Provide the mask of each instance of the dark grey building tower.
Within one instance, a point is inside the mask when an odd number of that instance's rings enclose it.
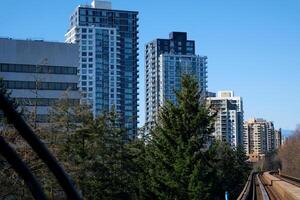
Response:
[[[122,116],[122,123],[128,131],[128,138],[135,138],[137,134],[138,92],[138,12],[132,11],[112,10],[110,2],[94,0],[91,6],[78,6],[70,19],[70,27],[66,36],[66,43],[79,43],[80,58],[79,77],[80,75],[79,88],[83,95],[82,101],[88,102],[92,105],[94,116],[109,110],[114,107],[117,112]]]
[[[180,90],[181,78],[183,74],[192,74],[197,80],[203,93],[206,93],[207,83],[207,69],[206,64],[207,56],[199,56],[195,54],[195,41],[187,39],[187,32],[171,32],[168,39],[157,39],[147,44],[145,48],[146,94],[146,127],[149,129],[153,127],[158,116],[159,108],[164,105],[165,100],[170,100],[176,103],[176,96],[173,90]]]

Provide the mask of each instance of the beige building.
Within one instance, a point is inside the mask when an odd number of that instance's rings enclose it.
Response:
[[[266,153],[274,150],[280,147],[281,145],[281,131],[279,130],[280,131],[275,130],[273,122],[268,121],[263,119],[251,119],[244,123],[244,147],[247,154],[250,158],[250,160],[253,156],[259,159],[259,158],[263,157]]]

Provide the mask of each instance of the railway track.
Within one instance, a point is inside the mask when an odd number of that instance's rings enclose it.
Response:
[[[280,195],[278,192],[274,187],[273,182],[269,180],[265,177],[263,173],[257,173],[253,172],[249,177],[249,178],[243,191],[240,196],[237,200],[287,200],[286,198],[282,198],[282,190]],[[277,174],[272,173],[272,176],[274,176],[276,183],[281,182],[288,183],[300,188],[300,180],[292,177],[285,176],[285,175],[281,176]]]
[[[274,176],[280,179],[281,179],[281,180],[296,186],[299,187],[300,187],[300,179],[293,177],[281,174],[281,175],[274,173],[275,174],[271,174]]]
[[[267,183],[261,174],[257,175],[257,177],[261,184],[261,188],[260,186],[261,191],[264,191],[264,195],[265,194],[262,199],[263,200],[280,200],[280,198],[277,194],[276,191],[273,190],[272,186]],[[256,199],[260,200],[259,198]]]

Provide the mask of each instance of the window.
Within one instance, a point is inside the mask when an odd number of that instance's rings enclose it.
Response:
[[[51,74],[76,74],[76,68],[74,67],[53,66],[39,65],[40,66],[34,65],[30,65],[12,64],[0,64],[0,71],[5,72],[13,72],[28,73],[32,73]]]
[[[77,90],[77,83],[66,83],[48,82],[43,82],[37,84],[37,86],[35,81],[4,81],[5,86],[9,89],[28,89],[35,90],[36,88],[40,90],[65,90],[69,88],[72,90]]]

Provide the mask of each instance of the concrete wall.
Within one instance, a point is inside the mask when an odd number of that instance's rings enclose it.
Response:
[[[52,66],[79,66],[79,52],[77,44],[70,44],[54,42],[35,41],[27,40],[20,40],[6,39],[0,38],[0,63],[16,64],[20,64],[39,65],[44,63],[42,62],[46,62],[45,64]],[[43,60],[47,59],[47,61]]]

